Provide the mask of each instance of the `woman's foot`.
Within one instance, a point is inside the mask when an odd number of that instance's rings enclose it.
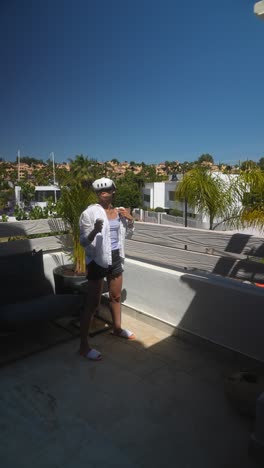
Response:
[[[79,354],[85,358],[95,361],[100,361],[102,358],[102,356],[100,352],[95,349],[91,348],[88,348],[90,349],[84,351],[80,350],[79,349]]]
[[[115,330],[111,333],[115,336],[119,336],[118,337],[130,340],[135,340],[136,338],[134,334],[130,330],[126,329],[117,329],[119,330]]]

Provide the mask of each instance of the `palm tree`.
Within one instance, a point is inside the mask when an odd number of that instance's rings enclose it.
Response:
[[[213,176],[205,167],[198,166],[186,173],[181,182],[177,185],[175,195],[177,200],[183,201],[187,198],[189,206],[195,209],[198,213],[209,216],[209,229],[212,230],[215,217],[230,218],[230,211],[233,205],[232,190],[232,184],[226,182],[218,176]]]
[[[34,199],[35,191],[35,187],[31,183],[23,182],[19,182],[20,187],[21,185],[21,190],[22,198],[24,202],[26,207],[27,207],[30,205],[30,201]]]
[[[207,153],[205,154],[203,154],[198,158],[197,163],[200,164],[204,162],[208,162],[214,164],[214,160],[213,156]]]
[[[102,176],[103,176],[104,168],[101,168],[96,159],[86,157],[82,155],[76,155],[74,160],[69,157],[70,165],[70,171],[76,181],[91,181]]]
[[[240,213],[240,222],[254,228],[264,229],[264,172],[260,168],[254,167],[252,168],[240,173],[237,183],[237,193],[240,198],[242,207]]]
[[[61,196],[57,204],[57,213],[65,221],[66,225],[69,229],[72,249],[72,255],[75,267],[75,273],[85,273],[86,268],[85,261],[85,252],[80,243],[80,236],[79,219],[81,214],[89,204],[96,202],[96,196],[91,188],[77,182],[75,182],[69,187],[63,187],[61,191]]]
[[[243,162],[242,161],[240,168],[241,171],[249,171],[253,169],[257,168],[257,163],[255,161],[251,160],[247,160]]]

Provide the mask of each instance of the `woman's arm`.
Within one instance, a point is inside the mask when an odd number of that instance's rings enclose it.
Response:
[[[134,230],[134,220],[132,216],[125,208],[121,207],[117,209],[119,213],[122,218],[125,219],[126,223],[126,238],[131,238],[133,234]]]
[[[79,223],[80,231],[80,242],[83,247],[85,247],[91,244],[98,233],[102,231],[103,224],[103,220],[99,220],[98,218],[94,224],[91,221],[89,214],[85,211],[81,214]]]

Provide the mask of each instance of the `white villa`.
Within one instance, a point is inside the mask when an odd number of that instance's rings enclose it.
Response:
[[[60,196],[60,188],[56,185],[49,185],[47,186],[35,186],[35,195],[34,199],[30,202],[30,205],[33,209],[36,205],[44,209],[47,205],[47,200],[50,199],[54,202],[56,202]],[[16,185],[15,190],[15,201],[17,205],[22,206],[23,206],[23,197],[21,191],[21,187]]]
[[[184,212],[185,209],[184,202],[180,202],[175,200],[175,192],[177,185],[182,180],[183,174],[177,174],[176,177],[174,175],[174,180],[159,182],[146,183],[142,191],[143,205],[146,210],[150,209],[151,210],[158,208],[156,207],[163,208],[164,210],[175,209]],[[212,177],[220,177],[224,182],[228,184],[233,179],[238,177],[237,174],[223,174],[219,172],[212,172]],[[209,220],[207,216],[199,216],[195,218],[199,221],[199,226],[196,227],[207,227],[209,224]],[[198,215],[195,209],[193,209],[187,205],[187,212],[190,214],[194,214]],[[221,222],[221,219],[215,219],[216,224],[217,223]]]

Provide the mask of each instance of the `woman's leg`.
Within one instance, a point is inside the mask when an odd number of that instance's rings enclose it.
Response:
[[[113,323],[113,334],[126,339],[134,340],[136,338],[133,332],[126,329],[122,329],[121,324],[121,302],[122,280],[122,274],[114,277],[107,277],[109,291],[110,305],[112,315]]]
[[[117,332],[121,331],[121,298],[122,282],[123,278],[121,273],[120,275],[112,277],[113,276],[108,276],[107,278],[109,293],[110,305],[113,322],[114,333],[115,332]]]
[[[80,316],[80,353],[85,355],[89,352],[90,348],[88,342],[88,337],[89,329],[92,317],[98,307],[100,303],[103,286],[103,278],[98,280],[89,280],[88,283],[85,298],[84,306]]]

